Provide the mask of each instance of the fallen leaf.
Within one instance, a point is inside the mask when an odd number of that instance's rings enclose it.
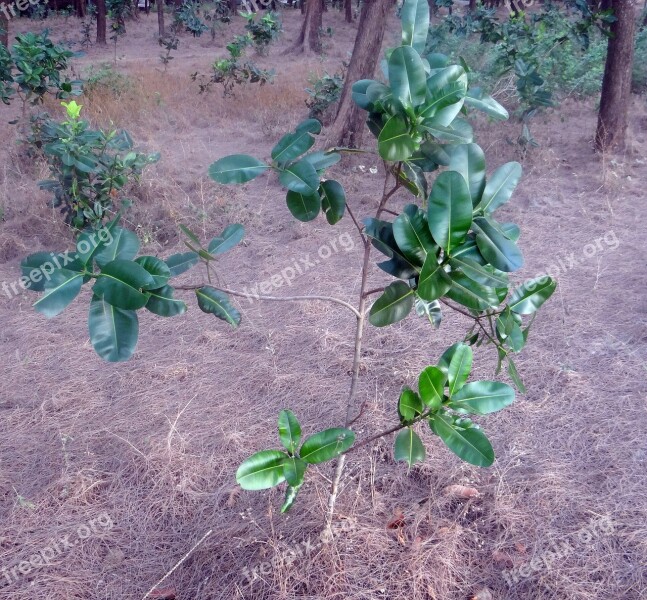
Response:
[[[492,553],[492,557],[495,562],[510,568],[514,566],[514,562],[511,556],[507,553],[502,551],[497,550]]]
[[[389,529],[397,529],[405,526],[404,512],[400,508],[396,508],[394,512],[394,517],[387,523],[386,528]]]
[[[445,495],[449,495],[458,498],[465,499],[469,499],[481,496],[479,492],[476,488],[459,485],[451,485],[446,487],[445,487],[443,491]]]

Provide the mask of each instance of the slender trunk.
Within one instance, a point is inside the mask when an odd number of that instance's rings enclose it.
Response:
[[[321,0],[322,8],[322,12],[326,12],[328,11],[328,7],[326,1],[327,0]]]
[[[474,12],[476,9],[477,0],[470,0],[468,8],[469,12]]]
[[[232,16],[236,15],[237,9],[237,0],[229,0],[229,12]]]
[[[106,5],[105,0],[96,0],[96,5],[97,13],[96,11],[97,24],[96,43],[102,45],[106,45]]]
[[[612,6],[616,20],[611,26],[611,36],[608,42],[608,50],[603,81],[598,122],[595,140],[595,146],[598,151],[602,152],[610,150],[619,151],[624,150],[628,112],[631,96],[631,84],[634,53],[635,22],[635,12],[636,4],[635,0],[612,0]]]
[[[79,18],[84,18],[86,14],[86,7],[85,0],[76,0],[76,13]]]
[[[157,0],[157,8],[158,30],[159,36],[162,37],[165,35],[164,6],[164,0]]]
[[[344,0],[344,4],[345,18],[346,22],[352,22],[353,20],[352,0]]]
[[[8,48],[9,44],[8,39],[9,41],[9,21],[7,16],[0,12],[0,44]]]
[[[305,16],[300,34],[296,43],[285,52],[286,54],[299,53],[308,53],[313,52],[319,54],[322,50],[322,46],[320,32],[322,25],[322,13],[323,11],[322,0],[306,0],[306,9]]]
[[[387,16],[393,5],[395,0],[366,0],[363,5],[359,21],[357,35],[343,90],[340,99],[336,116],[329,135],[329,140],[332,145],[341,146],[360,147],[365,125],[365,113],[352,101],[351,90],[353,82],[373,77],[377,63],[380,57]]]

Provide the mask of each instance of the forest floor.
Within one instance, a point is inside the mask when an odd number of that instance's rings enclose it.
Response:
[[[32,309],[33,294],[0,294],[0,357],[3,367],[0,399],[0,598],[15,600],[140,600],[209,530],[213,532],[162,585],[154,597],[184,600],[246,599],[569,600],[638,600],[647,598],[647,414],[647,243],[643,225],[647,171],[647,108],[644,98],[633,98],[627,152],[621,156],[597,156],[591,150],[597,115],[594,102],[569,102],[536,120],[533,132],[540,145],[521,158],[525,176],[502,216],[521,225],[526,266],[515,282],[550,270],[560,285],[533,325],[529,343],[517,362],[529,392],[507,410],[480,420],[498,455],[493,468],[479,469],[462,463],[428,432],[423,432],[429,458],[409,471],[392,460],[392,438],[353,454],[343,480],[332,542],[318,539],[332,472],[319,468],[287,516],[280,515],[281,491],[240,492],[233,477],[238,464],[254,451],[276,445],[276,416],[284,406],[293,409],[307,432],[342,423],[352,360],[352,316],[328,304],[237,302],[244,320],[236,332],[192,306],[186,315],[169,320],[143,314],[137,351],[128,363],[108,364],[98,359],[87,338],[87,292],[51,322]],[[221,187],[207,177],[208,164],[229,153],[267,156],[277,139],[307,115],[305,90],[311,73],[335,72],[352,48],[354,30],[334,11],[323,16],[334,31],[323,58],[283,55],[298,32],[300,14],[288,11],[283,16],[286,31],[267,57],[253,59],[277,71],[275,84],[244,89],[228,100],[217,91],[200,96],[189,74],[206,70],[243,25],[239,17],[212,38],[184,36],[166,74],[159,59],[155,14],[141,15],[119,42],[113,75],[79,101],[94,124],[127,128],[140,149],[163,155],[131,192],[136,204],[126,218],[139,234],[147,253],[165,256],[183,249],[176,225],[186,223],[208,240],[234,221],[246,226],[246,242],[225,256],[220,268],[229,286],[249,289],[302,259],[328,256],[275,294],[329,294],[355,302],[362,249],[348,217],[332,228],[321,219],[304,225],[290,216],[280,187],[265,177],[241,187]],[[73,238],[36,184],[48,175],[44,162],[30,158],[9,121],[19,116],[19,106],[3,107],[0,122],[0,281],[16,282],[21,258],[34,251],[71,248]],[[466,321],[449,314],[438,331],[416,317],[385,329],[369,328],[361,364],[359,400],[369,399],[356,433],[363,438],[393,423],[399,390],[464,334]],[[333,168],[357,214],[368,215],[380,196],[382,164],[354,160]],[[519,122],[492,123],[480,118],[475,129],[491,170],[506,161],[519,159]],[[76,72],[86,77],[113,63],[113,47],[92,48],[73,62]],[[80,24],[58,17],[48,24],[55,40],[80,41]],[[492,379],[496,359],[492,348],[477,349],[475,375]],[[477,488],[479,496],[462,500],[446,490],[452,484]],[[41,24],[24,20],[12,24],[14,34]],[[374,268],[370,285],[383,285],[388,279]],[[28,560],[39,553],[47,563],[30,569]],[[394,19],[384,45],[396,44]],[[63,114],[55,102],[46,103],[50,114]],[[409,201],[403,193],[394,200],[398,207]]]

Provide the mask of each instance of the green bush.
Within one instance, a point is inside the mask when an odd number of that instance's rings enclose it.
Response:
[[[328,108],[339,100],[343,89],[345,74],[345,68],[330,76],[326,71],[322,77],[311,76],[309,80],[313,87],[304,89],[309,96],[305,103],[310,110],[309,117],[321,120]]]
[[[278,38],[282,30],[282,26],[279,15],[274,12],[270,12],[257,21],[255,13],[239,13],[248,20],[245,28],[251,36],[252,42],[256,50],[259,54],[266,55],[269,51],[269,45]]]
[[[632,78],[632,88],[635,93],[647,93],[647,27],[643,27],[639,31],[636,38],[635,53]]]

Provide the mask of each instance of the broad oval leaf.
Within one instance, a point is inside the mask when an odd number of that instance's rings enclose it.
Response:
[[[392,225],[394,237],[398,247],[408,260],[414,263],[420,264],[424,263],[428,253],[432,253],[435,260],[435,254],[438,249],[430,233],[425,214],[420,208],[413,204],[406,205],[403,211],[395,220]]]
[[[508,385],[504,383],[493,381],[478,381],[465,384],[457,393],[452,396],[449,406],[456,410],[463,410],[469,413],[483,415],[499,411],[513,403],[515,396],[514,389]]]
[[[393,94],[405,107],[415,107],[425,102],[427,92],[426,81],[426,74],[421,57],[415,49],[410,46],[402,46],[394,49],[388,60],[388,73],[390,86]]]
[[[128,360],[134,352],[137,344],[138,336],[138,320],[137,313],[132,310],[124,310],[112,305],[94,295],[90,304],[88,321],[90,340],[95,351],[102,359],[111,362],[119,362]]]
[[[509,162],[496,169],[487,182],[480,201],[477,208],[487,214],[493,212],[499,207],[509,200],[521,177],[522,173],[522,166],[517,162]]]
[[[436,415],[430,422],[433,431],[438,435],[451,451],[455,453],[458,457],[467,462],[476,466],[487,467],[493,464],[494,460],[494,452],[490,443],[485,434],[479,429],[473,428],[462,428],[456,427],[448,416],[444,415]]]
[[[130,230],[119,227],[115,227],[112,231],[112,241],[103,245],[94,256],[97,264],[101,267],[103,267],[110,262],[117,259],[130,261],[136,256],[140,246],[140,242],[138,236]]]
[[[322,203],[319,193],[309,194],[303,194],[289,190],[286,195],[286,200],[287,206],[291,214],[297,219],[303,222],[308,222],[314,220],[318,215],[321,209]]]
[[[223,254],[237,245],[243,239],[245,232],[243,225],[239,224],[229,224],[223,231],[221,235],[213,238],[208,245],[208,250],[210,254],[215,255]]]
[[[319,186],[319,176],[317,172],[310,162],[302,158],[301,160],[292,164],[280,171],[279,176],[280,183],[291,191],[306,195],[317,194]]]
[[[317,151],[305,156],[303,159],[308,162],[319,172],[323,171],[332,166],[341,160],[341,155],[335,152]]]
[[[514,242],[506,236],[504,232],[494,224],[486,218],[478,217],[474,219],[474,225],[478,231],[476,238],[477,245],[481,254],[492,266],[501,271],[508,272],[512,272],[520,269],[523,265],[523,257],[520,250]]]
[[[153,283],[142,289],[158,289],[165,286],[171,276],[171,272],[166,262],[158,258],[151,256],[140,256],[134,261],[144,268],[152,277]]]
[[[496,119],[507,120],[509,116],[507,110],[499,103],[490,96],[486,94],[479,88],[468,89],[465,99],[465,104],[482,111]]]
[[[148,294],[140,290],[149,289],[155,284],[153,278],[147,270],[133,261],[117,259],[110,262],[104,266],[93,287],[93,291],[95,295],[116,307],[126,310],[136,310],[145,306],[149,298]]]
[[[231,303],[228,297],[225,293],[209,286],[205,286],[196,290],[196,294],[199,308],[206,313],[213,314],[217,317],[227,322],[235,328],[240,324],[241,316],[239,312]]]
[[[466,256],[458,256],[454,255],[449,262],[450,266],[454,269],[459,271],[477,283],[486,286],[499,288],[508,287],[509,279],[506,273],[495,270],[491,265],[483,265],[476,261]]]
[[[307,467],[307,463],[303,460],[294,456],[290,456],[285,459],[284,466],[284,472],[285,478],[288,484],[293,487],[298,487],[302,485]]]
[[[410,46],[420,53],[424,51],[429,30],[429,6],[427,0],[405,0],[401,9],[402,33],[402,44],[406,46]]]
[[[378,138],[378,150],[381,157],[385,160],[395,162],[407,160],[417,149],[417,146],[409,133],[409,128],[405,119],[399,115],[393,115],[386,123],[380,132]]]
[[[285,461],[288,457],[285,453],[277,450],[265,450],[254,454],[245,460],[238,468],[236,474],[236,480],[242,489],[253,491],[267,489],[275,486],[285,481],[284,468]]]
[[[470,309],[478,312],[498,306],[500,301],[496,288],[488,287],[482,285],[458,271],[452,271],[450,275],[452,286],[446,293],[447,297]],[[507,293],[507,288],[503,288],[503,298]]]
[[[452,121],[451,125],[447,126],[442,125],[436,121],[435,117],[426,121],[420,126],[425,130],[440,141],[447,142],[451,144],[456,144],[471,143],[473,139],[473,130],[471,125],[463,119],[457,118]]]
[[[287,134],[282,137],[272,150],[271,155],[272,158],[280,167],[291,161],[297,158],[309,150],[315,144],[315,139],[306,128],[296,132]]]
[[[485,157],[482,149],[477,144],[471,143],[447,147],[447,151],[450,156],[450,163],[448,168],[453,171],[459,172],[467,181],[473,206],[477,205],[481,199],[485,188],[486,181]]]
[[[428,254],[419,277],[416,293],[422,299],[428,301],[436,300],[446,294],[450,289],[452,285],[452,281],[450,277],[444,270],[443,265],[439,263],[435,255],[430,253]]]
[[[402,392],[399,399],[398,408],[400,415],[404,421],[412,421],[417,416],[422,414],[424,410],[424,405],[420,397],[414,391],[409,388],[405,388]]]
[[[187,306],[183,301],[173,298],[174,289],[167,284],[166,286],[148,292],[150,296],[145,306],[146,309],[159,316],[166,317],[170,317],[183,314],[187,310]]]
[[[33,306],[37,311],[43,314],[49,319],[61,313],[76,297],[79,293],[83,283],[83,274],[66,269],[58,269],[50,275],[48,280],[44,283],[44,295],[37,300]]]
[[[76,247],[78,260],[84,265],[91,264],[96,255],[103,250],[105,246],[114,242],[116,233],[115,230],[120,229],[117,225],[120,219],[120,213],[113,220],[97,231],[85,231],[80,234],[77,240]],[[135,252],[130,258],[136,255],[137,249]]]
[[[428,366],[420,373],[418,385],[420,396],[425,405],[432,410],[437,410],[442,403],[444,392],[444,387],[447,380],[447,374],[442,371],[438,366]]]
[[[252,180],[261,174],[269,168],[265,163],[251,156],[242,154],[238,154],[225,157],[211,164],[208,171],[211,178],[222,184],[240,184]]]
[[[299,444],[301,437],[301,427],[298,420],[292,411],[286,409],[279,412],[278,423],[279,438],[282,444],[289,452],[294,453]],[[291,485],[296,485],[298,484],[291,483]]]
[[[406,461],[410,467],[419,462],[423,462],[426,457],[426,453],[425,448],[420,438],[410,426],[399,432],[396,438],[394,446],[394,459],[397,461]]]
[[[473,359],[473,353],[470,347],[461,343],[456,346],[452,356],[447,370],[448,380],[448,389],[450,398],[463,387],[470,373]]]
[[[185,253],[181,253],[175,254],[166,259],[165,261],[169,268],[172,277],[177,276],[187,271],[198,263],[199,259],[198,254],[194,252],[187,252]]]
[[[37,292],[44,291],[46,285],[51,278],[52,273],[61,268],[76,272],[84,272],[84,265],[79,259],[70,257],[68,251],[60,253],[48,252],[39,252],[29,255],[21,260],[21,271],[24,277],[29,280],[26,285],[26,289]]]
[[[463,106],[463,102],[467,89],[467,75],[462,67],[454,64],[445,68],[437,70],[428,78],[426,83],[428,92],[424,105],[418,116],[437,126],[450,126]]]
[[[413,306],[414,300],[413,290],[404,281],[396,281],[389,285],[385,290],[383,294],[373,305],[370,310],[369,316],[369,320],[371,324],[377,327],[382,327],[390,325],[404,319],[410,312]]]
[[[346,206],[346,197],[345,192],[341,184],[334,180],[326,180],[320,185],[321,201],[321,205],[327,220],[330,225],[334,225],[341,220],[344,214]]]
[[[434,240],[450,255],[452,250],[463,242],[471,226],[473,209],[467,182],[460,173],[453,171],[445,171],[438,176],[432,188],[428,201],[428,214],[427,218]]]
[[[300,458],[310,464],[316,464],[324,462],[336,457],[351,447],[355,440],[355,436],[354,432],[348,429],[340,428],[331,428],[313,435],[306,439],[299,452]]]
[[[523,283],[522,285],[515,289],[507,304],[514,313],[526,315],[536,312],[553,294],[557,286],[557,282],[548,276],[543,276]]]

